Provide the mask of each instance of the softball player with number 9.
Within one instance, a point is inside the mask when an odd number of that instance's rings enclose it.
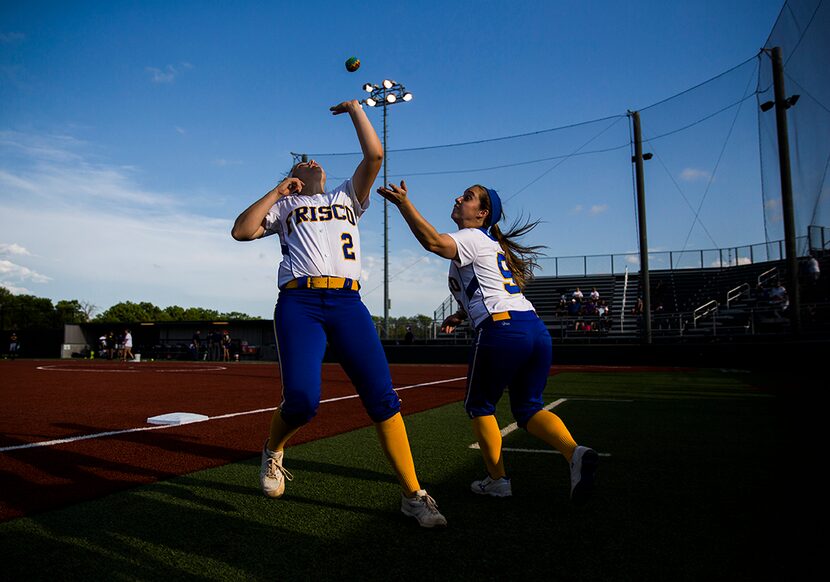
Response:
[[[334,115],[348,113],[354,126],[364,155],[352,177],[331,190],[326,190],[326,172],[313,160],[296,164],[286,179],[240,214],[232,230],[233,239],[245,241],[278,234],[282,256],[277,275],[279,293],[274,312],[274,327],[282,381],[282,402],[272,418],[269,437],[263,448],[260,481],[264,494],[274,498],[283,496],[286,481],[294,478],[283,466],[284,447],[290,438],[316,415],[321,396],[321,369],[327,341],[340,358],[341,364],[354,385],[369,416],[374,421],[381,444],[402,487],[401,510],[405,515],[415,517],[422,527],[445,526],[446,522],[435,502],[419,485],[400,407],[400,400],[393,388],[389,367],[372,319],[358,293],[361,268],[361,255],[358,222],[369,205],[371,188],[382,164],[383,150],[379,139],[360,104],[353,99],[330,108]]]
[[[461,309],[443,322],[442,331],[451,332],[468,316],[476,332],[474,348],[469,366],[465,408],[471,419],[488,474],[470,485],[474,493],[496,497],[512,496],[512,488],[502,459],[502,437],[494,414],[497,403],[508,386],[511,410],[519,426],[561,452],[571,467],[571,498],[577,504],[585,503],[592,489],[599,455],[592,449],[577,445],[562,420],[556,415],[544,409],[542,394],[547,382],[552,359],[552,343],[548,330],[522,292],[525,281],[531,276],[538,247],[524,247],[515,240],[535,227],[538,222],[515,225],[504,234],[497,225],[502,215],[501,201],[496,191],[475,184],[455,199],[451,217],[458,227],[458,232],[441,234],[420,214],[409,198],[404,181],[399,186],[392,184],[377,190],[382,196],[397,206],[415,236],[425,249],[452,261],[449,272],[449,286]]]

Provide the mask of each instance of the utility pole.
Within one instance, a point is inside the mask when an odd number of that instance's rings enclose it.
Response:
[[[635,152],[632,161],[635,165],[639,238],[640,276],[640,283],[643,295],[643,343],[652,344],[651,308],[648,255],[647,230],[644,179],[643,160],[651,159],[652,154],[648,153],[644,155],[642,149],[641,126],[639,112],[630,110],[632,121],[634,137],[634,148]]]
[[[782,51],[780,47],[763,50],[771,57],[772,65],[774,93],[774,102],[768,102],[761,105],[762,111],[767,111],[773,107],[775,108],[782,204],[787,272],[787,290],[792,334],[797,337],[801,332],[800,294],[792,185],[789,151],[788,128],[786,111],[795,104],[799,96],[794,95],[787,99],[784,84],[784,75]]]

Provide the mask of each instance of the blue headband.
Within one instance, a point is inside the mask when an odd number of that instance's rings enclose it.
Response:
[[[490,199],[491,207],[489,224],[487,226],[491,228],[500,221],[502,214],[502,204],[499,196],[495,190],[487,188],[486,190]]]

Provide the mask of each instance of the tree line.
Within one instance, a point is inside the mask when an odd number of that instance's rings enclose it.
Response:
[[[16,295],[0,285],[0,330],[20,330],[32,328],[58,328],[66,324],[97,323],[123,323],[236,320],[256,320],[261,318],[238,312],[220,312],[216,310],[196,307],[183,307],[175,305],[162,308],[148,302],[120,302],[99,313],[97,307],[88,302],[75,299],[69,300],[60,300],[55,303],[50,299],[27,295]],[[416,338],[428,338],[433,322],[427,315],[389,317],[388,337],[403,339],[409,326]],[[382,329],[383,317],[373,316],[376,327]]]
[[[97,314],[97,307],[88,302],[75,299],[58,301],[54,304],[51,299],[22,294],[18,295],[13,294],[4,287],[0,287],[0,329],[6,330],[61,327],[65,324],[94,323],[130,323],[153,322],[239,320],[262,319],[239,312],[220,312],[216,310],[196,307],[183,307],[175,305],[163,308],[157,306],[149,302],[120,302]]]

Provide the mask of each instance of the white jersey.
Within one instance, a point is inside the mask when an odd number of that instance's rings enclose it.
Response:
[[[509,311],[535,311],[534,307],[525,297],[514,281],[501,246],[481,229],[467,228],[454,233],[448,233],[456,242],[459,259],[451,262],[449,273],[449,287],[454,297],[469,316],[474,327],[478,326],[493,313]]]
[[[294,194],[281,197],[264,218],[265,236],[277,233],[280,238],[282,257],[277,276],[277,283],[280,288],[294,278],[307,276],[333,276],[359,280],[361,272],[359,231],[357,225],[360,217],[369,205],[369,197],[361,207],[350,179],[327,193],[310,195]]]

